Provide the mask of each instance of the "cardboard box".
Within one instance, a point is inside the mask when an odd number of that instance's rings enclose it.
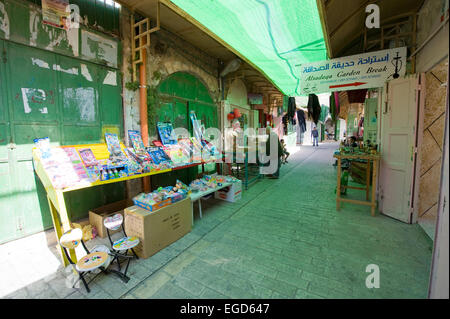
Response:
[[[217,200],[218,199],[224,200],[230,202],[235,202],[239,201],[242,197],[242,181],[239,181],[234,183],[230,186],[219,190],[215,192],[214,196]]]
[[[119,213],[123,216],[125,208],[133,205],[133,202],[130,200],[122,200],[124,201],[115,202],[89,211],[89,222],[91,225],[96,227],[98,236],[102,238],[107,237],[107,232],[105,227],[103,224],[104,219],[109,216]],[[121,228],[118,229],[120,230],[110,231],[110,235],[116,232],[121,231]]]
[[[128,236],[137,236],[140,240],[139,245],[133,249],[140,258],[147,258],[181,238],[192,230],[192,206],[190,198],[185,199],[152,212],[143,208],[136,206],[129,207],[125,209],[125,230]]]

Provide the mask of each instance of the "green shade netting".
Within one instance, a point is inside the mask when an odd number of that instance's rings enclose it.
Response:
[[[224,41],[257,67],[285,94],[291,96],[300,96],[300,69],[299,64],[327,59],[326,49],[317,6],[316,0],[170,0],[176,5]]]

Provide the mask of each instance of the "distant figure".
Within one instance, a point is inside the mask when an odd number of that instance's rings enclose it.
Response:
[[[314,127],[311,134],[312,134],[313,140],[313,146],[318,146],[318,141],[319,133],[316,127]]]
[[[357,147],[358,145],[358,143],[356,141],[356,137],[352,136],[349,138],[350,140],[348,144],[348,146],[353,147]]]
[[[287,158],[288,158],[290,154],[287,150],[286,145],[283,138],[282,140],[281,138],[280,143],[281,141],[282,153],[282,162],[283,164],[288,163]]]
[[[328,140],[330,139],[330,135],[327,128],[326,130],[325,128],[324,134],[325,132],[325,139]]]
[[[269,178],[277,179],[279,178],[279,174],[281,163],[282,152],[282,148],[278,135],[274,132],[270,126],[266,126],[266,133],[269,137],[269,138],[266,143],[266,155],[271,157],[270,140],[272,136],[272,139],[277,141],[277,150],[273,150],[276,152],[277,162],[277,169],[275,173],[268,175]]]

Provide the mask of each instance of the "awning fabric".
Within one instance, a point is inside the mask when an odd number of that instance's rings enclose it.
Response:
[[[176,5],[224,41],[263,72],[284,94],[291,96],[300,96],[299,81],[299,64],[327,59],[326,50],[322,28],[317,7],[316,0],[186,0],[170,0]]]

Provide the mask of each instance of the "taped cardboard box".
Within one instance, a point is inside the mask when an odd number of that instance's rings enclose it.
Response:
[[[238,180],[240,181],[235,182],[230,186],[219,190],[214,193],[214,198],[219,199],[230,202],[235,202],[239,201],[242,197],[242,181]]]
[[[153,255],[162,249],[168,246],[190,232],[192,228],[192,206],[190,198],[187,198],[178,202],[174,203],[152,212],[143,208],[136,206],[129,207],[125,209],[125,230],[128,236],[135,236],[139,238],[140,242],[138,246],[134,248],[135,251],[140,258],[147,258]]]
[[[125,208],[133,205],[133,202],[130,200],[124,200],[112,203],[89,211],[89,222],[91,225],[96,227],[98,236],[104,239],[107,235],[106,229],[103,224],[104,219],[107,217],[118,213],[124,216],[124,210]],[[121,227],[120,229],[114,231],[110,231],[110,235],[116,232],[121,231]]]

